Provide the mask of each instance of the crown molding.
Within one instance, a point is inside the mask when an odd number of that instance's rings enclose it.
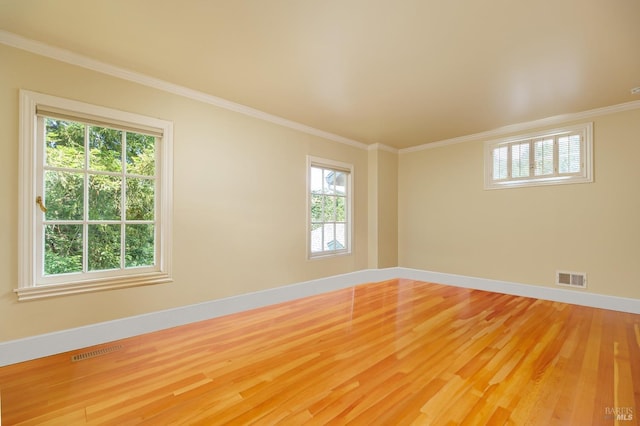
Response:
[[[425,144],[408,148],[400,149],[399,153],[408,153],[430,149],[467,142],[481,140],[487,140],[504,136],[513,133],[522,132],[544,127],[557,125],[572,121],[584,120],[596,117],[640,108],[640,101],[629,102],[585,111],[576,113],[564,114],[545,118],[527,122],[519,123],[498,128],[493,130]]]
[[[370,145],[315,128],[215,96],[123,68],[119,67],[64,49],[56,47],[9,32],[0,29],[0,43],[22,50],[62,62],[149,87],[235,112],[305,133],[357,148],[367,150]]]
[[[613,113],[640,108],[640,101],[636,101],[575,113],[554,116],[532,121],[514,124],[487,131],[402,149],[398,149],[379,143],[369,145],[361,142],[315,128],[215,96],[116,66],[34,40],[0,29],[0,43],[35,54],[114,77],[211,105],[315,136],[364,150],[382,150],[394,153],[408,153],[473,141],[500,137],[505,135],[563,123],[570,121],[581,120]]]

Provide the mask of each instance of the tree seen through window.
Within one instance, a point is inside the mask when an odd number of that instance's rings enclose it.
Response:
[[[45,118],[44,200],[47,210],[44,217],[44,274],[49,275],[119,269],[155,265],[155,201],[156,175],[155,170],[156,138],[150,135],[54,118]]]

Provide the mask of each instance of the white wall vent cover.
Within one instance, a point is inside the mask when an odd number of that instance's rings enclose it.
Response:
[[[579,288],[586,288],[587,284],[587,278],[586,273],[582,273],[562,271],[557,271],[556,276],[556,284],[559,285],[572,287]]]

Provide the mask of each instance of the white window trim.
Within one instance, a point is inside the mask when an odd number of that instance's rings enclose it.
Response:
[[[306,206],[306,234],[307,260],[313,260],[352,254],[353,240],[353,200],[354,196],[353,191],[353,184],[354,166],[348,163],[312,156],[307,156],[307,164],[306,197],[307,201]],[[311,195],[310,191],[311,183],[311,166],[326,167],[341,170],[348,172],[347,193],[347,212],[346,219],[347,223],[346,246],[344,249],[314,253],[311,250]]]
[[[503,139],[489,141],[485,142],[484,149],[484,187],[486,190],[501,189],[528,186],[536,186],[568,184],[593,182],[593,122],[586,123],[521,135],[511,137]],[[493,179],[493,150],[498,147],[519,142],[524,142],[529,140],[562,135],[570,133],[580,133],[582,137],[581,141],[583,145],[582,150],[582,158],[583,166],[580,173],[568,174],[555,174],[552,176],[544,176],[525,178],[518,178],[501,180],[497,181]]]
[[[18,273],[18,285],[15,291],[20,301],[58,296],[161,283],[172,281],[172,152],[173,124],[164,120],[121,111],[25,90],[20,90],[20,117],[19,128],[20,150],[19,180]],[[133,126],[142,125],[157,129],[162,133],[162,141],[159,145],[159,200],[160,224],[157,234],[160,238],[157,256],[157,265],[153,271],[112,277],[75,279],[69,282],[38,286],[36,234],[36,215],[40,213],[35,202],[37,194],[37,176],[36,151],[37,123],[36,110],[38,106],[42,106],[76,112],[80,115],[99,117],[120,123],[132,123]]]

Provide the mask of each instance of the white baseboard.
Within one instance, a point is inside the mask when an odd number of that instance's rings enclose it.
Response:
[[[247,294],[171,309],[25,338],[0,343],[0,367],[16,363],[138,335],[260,307],[323,293],[364,283],[377,282],[395,278],[402,278],[521,296],[640,314],[640,300],[575,291],[536,286],[406,268],[395,268],[363,270],[351,273],[303,282]]]
[[[397,272],[397,277],[474,289],[560,302],[597,308],[640,314],[640,299],[635,299],[590,293],[580,289],[572,290],[531,285],[458,275],[427,271],[408,268],[395,268]]]
[[[356,272],[319,279],[236,296],[165,310],[85,326],[6,342],[0,342],[0,367],[11,364],[69,351],[138,335],[230,314],[348,287],[363,283],[384,280],[379,270],[364,270]]]

